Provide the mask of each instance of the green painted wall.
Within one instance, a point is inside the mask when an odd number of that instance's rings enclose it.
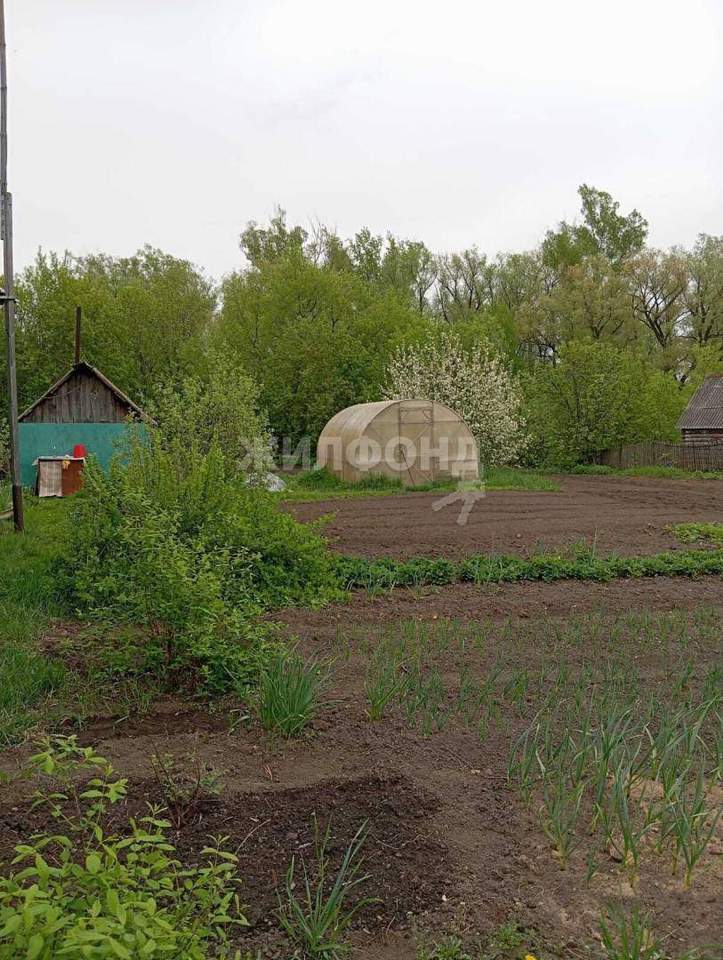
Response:
[[[104,468],[108,466],[110,459],[117,451],[119,442],[123,439],[128,429],[127,424],[122,423],[19,423],[19,437],[21,468],[21,481],[24,486],[34,486],[36,474],[34,462],[39,456],[72,455],[74,445],[83,444],[88,455],[93,454]]]

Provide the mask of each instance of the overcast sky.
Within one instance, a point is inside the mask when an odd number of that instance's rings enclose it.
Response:
[[[5,0],[9,43],[10,187],[14,195],[16,266],[22,269],[38,249],[127,254],[146,242],[199,263],[216,279],[240,264],[237,236],[248,219],[264,220],[278,203],[294,222],[323,221],[347,237],[362,227],[424,241],[437,252],[476,244],[487,252],[530,248],[560,219],[578,213],[577,187],[582,181],[610,191],[626,211],[635,205],[649,220],[655,245],[690,244],[699,232],[723,234],[723,0],[267,0]]]

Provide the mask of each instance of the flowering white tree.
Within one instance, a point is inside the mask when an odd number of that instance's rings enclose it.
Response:
[[[423,398],[443,403],[459,414],[477,439],[481,461],[487,465],[511,464],[517,461],[526,444],[525,425],[522,416],[522,395],[519,385],[500,361],[487,356],[482,348],[466,351],[455,334],[442,332],[438,338],[398,350],[388,366],[385,399],[402,399]]]

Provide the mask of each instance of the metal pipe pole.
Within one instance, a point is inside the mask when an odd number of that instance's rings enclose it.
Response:
[[[7,378],[9,401],[10,447],[12,498],[15,531],[24,532],[24,517],[19,453],[17,379],[15,357],[15,316],[14,273],[12,235],[12,197],[7,188],[7,59],[5,29],[4,0],[0,0],[0,231],[3,242],[4,289],[3,294],[6,337],[7,363]]]

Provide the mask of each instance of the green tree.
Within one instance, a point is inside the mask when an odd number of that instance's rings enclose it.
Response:
[[[560,347],[570,340],[590,337],[595,340],[613,340],[619,344],[632,342],[637,332],[631,305],[631,297],[627,279],[602,256],[595,254],[576,264],[562,269],[558,281],[548,293],[522,305],[518,312],[520,330],[528,343],[534,344],[539,358],[555,359]]]
[[[422,336],[429,325],[413,300],[409,273],[401,267],[402,251],[395,249],[396,269],[385,263],[383,249],[368,232],[363,232],[349,244],[346,261],[331,235],[321,235],[321,243],[287,245],[271,243],[270,248],[280,252],[227,277],[222,287],[223,303],[217,334],[218,341],[251,374],[260,387],[260,399],[268,414],[273,434],[296,441],[305,436],[315,438],[331,416],[345,405],[379,398],[387,362],[397,346]],[[293,232],[277,223],[276,231],[283,237]],[[401,275],[401,280],[385,277],[385,271]]]
[[[577,189],[581,200],[582,223],[570,224],[564,221],[559,224],[557,230],[548,232],[543,243],[543,251],[546,262],[557,268],[579,264],[585,257],[599,255],[618,266],[643,249],[648,231],[648,223],[635,208],[626,215],[619,213],[620,204],[608,192],[583,184]]]
[[[282,207],[277,207],[266,228],[260,227],[256,221],[250,221],[241,234],[239,244],[242,251],[253,267],[258,267],[293,251],[302,251],[308,239],[308,232],[299,226],[288,228],[286,221],[286,212]]]
[[[30,403],[72,364],[74,347],[74,318],[76,304],[83,308],[83,358],[102,369],[119,387],[143,402],[153,395],[161,384],[178,381],[199,367],[216,302],[214,287],[193,264],[146,246],[130,257],[91,256],[80,257],[39,252],[33,264],[17,278],[17,348],[20,403]]]
[[[660,347],[659,362],[663,369],[676,370],[680,359],[680,338],[684,330],[684,324],[687,314],[686,298],[689,282],[688,266],[684,257],[679,250],[664,251],[648,249],[631,259],[625,268],[629,283],[633,315],[642,328],[641,332],[651,345]]]
[[[686,402],[674,377],[657,369],[639,353],[619,348],[612,344],[588,339],[568,342],[560,350],[558,363],[540,365],[528,379],[526,387],[527,422],[532,438],[531,448],[537,462],[565,467],[591,458],[608,448],[622,444],[658,439],[677,439],[675,424]]]
[[[698,346],[703,347],[714,342],[718,344],[719,350],[723,345],[723,236],[716,237],[700,234],[693,250],[686,255],[688,279],[684,295],[684,302],[687,313],[684,323],[684,335]]]

